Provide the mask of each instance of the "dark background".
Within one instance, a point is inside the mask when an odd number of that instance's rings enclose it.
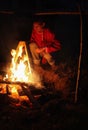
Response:
[[[82,33],[83,50],[82,55],[86,62],[87,52],[87,34],[88,36],[87,30],[88,24],[88,20],[87,15],[88,17],[87,10],[88,4],[87,0],[85,0],[85,2],[82,0],[72,0],[74,1],[66,0],[59,0],[57,3],[57,0],[44,0],[26,1],[8,0],[6,1],[0,1],[0,61],[3,62],[8,62],[11,60],[11,56],[10,52],[12,48],[16,49],[17,46],[19,41],[22,40],[29,42],[30,37],[32,28],[32,24],[35,19],[37,18],[42,19],[46,22],[46,26],[50,28],[56,34],[56,38],[60,41],[62,45],[62,49],[59,54],[60,61],[70,61],[70,60],[74,61],[78,59],[79,55],[80,44],[81,34]],[[81,13],[82,23],[82,31],[81,33],[80,26],[80,14],[74,14],[74,12],[79,12]],[[61,12],[64,14],[57,14],[57,12]],[[42,13],[43,14],[38,15],[38,13]],[[43,13],[46,13],[45,16]],[[68,11],[69,13],[69,14],[67,13]],[[51,14],[46,14],[49,13]],[[54,11],[54,15],[53,13]]]
[[[46,27],[49,27],[56,34],[56,38],[61,42],[62,48],[58,54],[56,58],[58,59],[59,63],[57,72],[54,73],[52,70],[42,69],[39,70],[40,75],[43,77],[44,85],[47,88],[39,93],[42,95],[37,99],[36,99],[41,106],[38,110],[34,104],[33,110],[31,104],[29,104],[30,98],[28,102],[23,102],[19,104],[21,101],[16,99],[16,100],[8,96],[9,94],[8,84],[6,85],[7,93],[5,94],[0,94],[0,126],[1,130],[30,130],[51,130],[59,129],[62,130],[69,129],[73,130],[79,128],[84,129],[88,127],[88,119],[87,121],[88,113],[88,55],[88,47],[87,49],[88,41],[88,0],[30,0],[24,0],[26,1],[18,0],[0,0],[0,62],[0,76],[4,75],[2,69],[6,72],[8,71],[6,67],[3,67],[6,64],[1,64],[1,63],[5,62],[6,63],[11,62],[11,49],[16,49],[19,41],[22,40],[26,41],[28,44],[30,37],[32,28],[32,24],[35,19],[43,19],[46,23]],[[76,92],[77,74],[79,74],[78,88],[77,97],[77,101],[74,105],[74,101]],[[78,68],[78,64],[80,52],[80,47],[82,41],[82,50],[81,57],[82,55],[81,64],[81,68]],[[0,91],[2,91],[2,82],[1,80]],[[26,92],[29,97],[31,96],[29,91]],[[81,29],[81,21],[82,23],[82,32]],[[34,89],[35,94],[36,96],[36,90]],[[25,84],[21,86],[23,86],[26,88]],[[59,89],[59,94],[58,92]]]

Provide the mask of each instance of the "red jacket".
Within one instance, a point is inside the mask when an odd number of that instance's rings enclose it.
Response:
[[[34,29],[32,32],[32,36],[31,34],[30,42],[35,42],[38,46],[39,48],[46,47],[46,51],[50,53],[50,52],[54,52],[60,50],[61,49],[61,45],[59,41],[55,39],[55,37],[54,33],[53,33],[48,29],[44,29],[42,34],[37,33]]]

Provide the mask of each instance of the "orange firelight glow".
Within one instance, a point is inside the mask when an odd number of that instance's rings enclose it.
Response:
[[[35,87],[39,88],[42,87],[41,83],[41,79],[38,73],[34,71],[31,67],[30,62],[30,58],[27,51],[27,47],[25,42],[24,41],[20,41],[18,45],[16,50],[14,49],[11,50],[12,59],[11,62],[10,70],[8,74],[7,73],[5,78],[4,76],[4,80],[14,82],[19,82],[23,83],[21,82],[25,83],[24,82],[28,84],[35,84]],[[15,84],[15,88],[14,85],[12,89],[12,86],[10,90],[12,94],[16,94],[16,95],[18,94],[17,89]]]
[[[12,49],[11,52],[12,58],[12,62],[10,70],[11,70],[11,78],[10,76],[11,81],[16,81],[25,82],[29,82],[29,76],[31,72],[31,69],[30,64],[28,64],[29,57],[28,56],[26,53],[25,49],[26,49],[24,45],[22,43],[18,46],[20,47],[16,50]],[[23,49],[24,47],[24,51]]]

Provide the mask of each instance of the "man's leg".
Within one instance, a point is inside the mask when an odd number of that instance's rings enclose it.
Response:
[[[30,43],[29,45],[31,53],[33,59],[33,63],[37,65],[40,65],[40,59],[41,61],[40,56],[38,53],[37,54],[35,50],[39,47],[35,44],[37,43]]]
[[[51,55],[48,53],[44,53],[44,55],[43,55],[45,59],[46,59],[49,64],[50,66],[51,64],[51,66],[55,64],[55,62],[52,56],[53,55]]]
[[[52,56],[53,55],[48,54],[50,53],[45,53],[44,56],[45,60],[46,58],[48,62],[52,69],[52,70],[56,71],[58,68],[59,67],[55,65],[55,61]]]

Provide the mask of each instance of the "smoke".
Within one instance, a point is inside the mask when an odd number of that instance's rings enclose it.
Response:
[[[32,69],[32,73],[30,73],[29,79],[31,83],[32,84],[33,84],[35,88],[40,89],[44,88],[42,81],[42,77],[41,76],[37,71],[33,70]]]

